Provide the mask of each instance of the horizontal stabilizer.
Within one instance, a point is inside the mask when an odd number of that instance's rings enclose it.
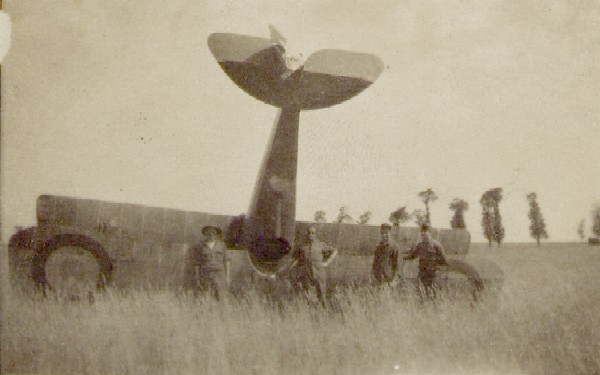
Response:
[[[374,55],[329,49],[318,51],[310,56],[304,65],[292,70],[286,63],[285,47],[280,44],[274,43],[269,39],[235,34],[218,33],[211,34],[208,40],[209,48],[224,71],[238,86],[252,96],[266,103],[282,108],[295,108],[299,110],[325,108],[342,102],[356,95],[374,82],[381,73],[384,65],[381,60]]]
[[[351,98],[361,92],[375,81],[383,70],[384,64],[379,58],[371,54],[349,52],[347,51],[327,49],[318,51],[311,55],[304,65],[300,82],[295,93],[295,99],[301,109],[314,109],[325,108],[342,102]]]
[[[383,62],[377,57],[371,54],[359,53],[345,51],[339,50],[327,49],[318,51],[311,55],[304,64],[304,72],[308,72],[316,74],[325,74],[339,77],[360,79],[371,83],[376,80],[383,70],[384,66]]]
[[[209,36],[208,41],[209,48],[218,62],[222,62],[226,61],[233,62],[243,62],[255,55],[272,46],[271,39],[243,35],[223,33],[214,33]]]

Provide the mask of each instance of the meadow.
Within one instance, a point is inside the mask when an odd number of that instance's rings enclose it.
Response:
[[[502,290],[496,295],[486,295],[475,305],[441,296],[434,302],[421,303],[415,291],[378,290],[367,288],[343,291],[337,294],[338,307],[333,311],[310,305],[299,299],[278,305],[257,294],[220,303],[168,290],[107,291],[93,301],[65,301],[20,295],[7,289],[5,264],[2,269],[1,352],[1,373],[6,374],[562,374],[600,374],[600,288],[600,248],[579,244],[544,244],[539,249],[533,244],[506,244],[500,249],[474,243],[469,254],[490,259],[504,270],[505,280]]]

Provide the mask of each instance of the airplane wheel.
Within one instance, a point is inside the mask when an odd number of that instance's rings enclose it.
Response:
[[[112,264],[109,257],[99,243],[85,236],[67,234],[57,236],[42,245],[32,259],[31,275],[35,282],[45,291],[50,291],[68,299],[78,299],[85,296],[90,296],[93,292],[103,289],[107,282],[109,282],[112,271]]]
[[[477,301],[484,288],[483,282],[478,272],[470,265],[463,261],[450,259],[447,266],[439,271],[434,282],[437,288],[450,300],[462,300]]]

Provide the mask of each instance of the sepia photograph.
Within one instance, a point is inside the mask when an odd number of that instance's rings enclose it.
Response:
[[[0,0],[0,374],[532,374],[600,374],[600,105],[600,3],[590,0],[399,1],[181,0],[169,1]]]

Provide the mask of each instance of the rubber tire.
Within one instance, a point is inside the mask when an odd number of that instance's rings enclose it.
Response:
[[[46,264],[51,254],[59,248],[67,246],[75,246],[83,248],[94,256],[98,264],[101,277],[99,279],[96,285],[98,290],[103,289],[110,281],[112,274],[113,267],[110,258],[101,245],[96,241],[86,236],[75,234],[63,234],[54,237],[50,240],[41,245],[37,252],[33,255],[31,266],[31,276],[38,286],[51,289],[52,287],[48,282],[46,274]]]

